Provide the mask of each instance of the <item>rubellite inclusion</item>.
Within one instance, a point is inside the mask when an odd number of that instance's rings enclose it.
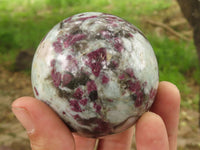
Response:
[[[158,67],[156,58],[153,50],[149,42],[137,28],[119,17],[108,14],[96,12],[85,12],[68,18],[55,25],[41,42],[34,56],[32,67],[32,84],[34,92],[36,98],[48,104],[60,117],[72,131],[76,132],[80,135],[88,137],[98,137],[121,132],[133,125],[141,115],[151,107],[155,97],[158,85]]]

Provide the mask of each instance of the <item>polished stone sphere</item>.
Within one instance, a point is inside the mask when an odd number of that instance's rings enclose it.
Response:
[[[138,118],[151,107],[155,97],[159,82],[157,61],[153,50],[149,42],[139,29],[128,22],[116,16],[108,14],[96,12],[87,12],[72,16],[62,21],[53,27],[39,45],[35,54],[32,66],[32,84],[34,92],[36,98],[48,104],[60,117],[73,132],[86,137],[98,137],[121,132],[135,124]]]

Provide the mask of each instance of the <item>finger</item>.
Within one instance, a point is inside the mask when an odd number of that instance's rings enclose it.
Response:
[[[167,82],[161,82],[159,85],[158,91],[155,102],[154,103],[151,109],[151,111],[159,115],[163,120],[165,124],[167,131],[169,142],[170,150],[176,150],[177,148],[177,135],[179,119],[180,103],[180,96],[179,91],[176,86],[171,83]]]
[[[79,136],[75,134],[74,133],[75,144],[76,142],[75,146],[76,144],[76,150],[94,150],[96,142],[96,139],[88,138]]]
[[[169,150],[169,145],[168,140],[167,133],[164,122],[163,121],[160,116],[151,112],[146,112],[148,113],[143,114],[141,118],[138,121],[136,125],[136,130],[135,134],[136,140],[136,144],[137,150]]]
[[[123,132],[113,135],[106,136],[99,140],[98,149],[99,150],[130,150],[131,145],[132,141],[133,131],[133,127],[132,127],[127,130]]]
[[[55,112],[50,109],[47,105],[40,101],[30,97],[24,97],[16,100],[12,105],[12,109],[14,113],[18,119],[26,129],[29,137],[32,149],[33,150],[74,150],[74,142],[72,134],[66,126],[56,114]]]

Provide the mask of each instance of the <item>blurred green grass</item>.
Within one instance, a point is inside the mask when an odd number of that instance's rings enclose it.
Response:
[[[178,41],[171,40],[167,37],[165,37],[159,38],[153,35],[149,35],[148,38],[153,47],[158,61],[159,69],[159,73],[160,81],[169,81],[175,84],[180,90],[182,97],[181,105],[188,108],[195,108],[197,111],[198,107],[199,95],[198,91],[196,91],[196,95],[192,95],[193,99],[191,99],[191,94],[195,94],[194,89],[189,86],[190,82],[196,82],[199,86],[200,82],[200,70],[198,64],[198,60],[195,48],[192,42]]]
[[[8,62],[12,65],[19,51],[29,49],[36,49],[38,44],[51,28],[60,21],[74,14],[82,12],[95,11],[103,12],[113,14],[125,19],[134,24],[140,28],[141,24],[140,20],[141,16],[151,16],[154,12],[158,12],[168,8],[173,4],[173,0],[125,0],[121,1],[113,0],[51,0],[11,0],[13,1],[0,0],[0,65]],[[176,84],[183,94],[186,95],[190,93],[192,89],[188,85],[189,80],[191,79],[200,84],[200,71],[198,68],[198,63],[195,48],[192,42],[177,41],[171,40],[166,36],[160,37],[158,38],[151,30],[144,34],[146,34],[155,51],[159,65],[160,80],[166,80]],[[182,105],[187,107],[191,105],[187,101],[183,101]],[[195,99],[194,104],[195,106]]]

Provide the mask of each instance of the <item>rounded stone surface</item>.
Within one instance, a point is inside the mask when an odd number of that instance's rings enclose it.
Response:
[[[96,12],[88,12],[75,15],[66,19],[55,25],[41,42],[34,56],[32,67],[32,84],[34,91],[35,97],[49,105],[61,118],[72,131],[76,132],[80,135],[88,137],[98,137],[110,134],[118,133],[132,126],[142,114],[150,108],[154,100],[159,82],[157,61],[153,50],[149,42],[137,28],[119,17],[108,14]]]

